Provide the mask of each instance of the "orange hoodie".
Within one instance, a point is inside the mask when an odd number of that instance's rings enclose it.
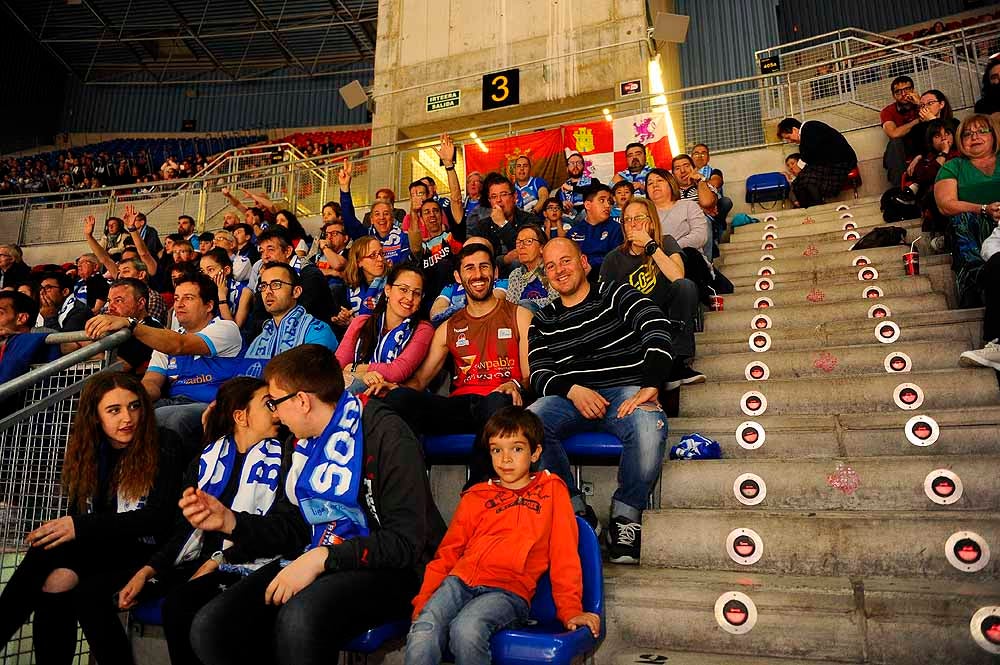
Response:
[[[544,470],[535,474],[528,486],[518,490],[509,490],[492,481],[477,484],[464,492],[454,516],[433,560],[427,565],[422,586],[413,602],[415,619],[427,601],[448,575],[456,576],[469,586],[489,586],[503,588],[531,602],[539,578],[547,569],[550,573],[557,616],[563,623],[582,613],[582,575],[578,549],[578,535],[576,521],[566,485],[560,478]]]

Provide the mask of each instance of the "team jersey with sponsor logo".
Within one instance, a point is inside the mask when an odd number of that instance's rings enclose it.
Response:
[[[520,337],[517,322],[517,305],[500,299],[497,306],[487,315],[477,318],[470,315],[465,307],[456,313],[443,325],[447,326],[447,345],[455,366],[452,395],[478,394],[483,396],[509,380],[522,381],[519,352]]]

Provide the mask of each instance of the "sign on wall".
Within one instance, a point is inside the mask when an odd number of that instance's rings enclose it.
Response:
[[[759,61],[760,73],[764,75],[780,71],[780,61],[779,56],[772,56],[768,57],[762,58]]]
[[[426,96],[426,112],[432,112],[450,108],[455,108],[460,106],[461,94],[459,90],[444,92]]]
[[[516,68],[484,75],[483,80],[482,109],[485,111],[519,104],[519,69]]]

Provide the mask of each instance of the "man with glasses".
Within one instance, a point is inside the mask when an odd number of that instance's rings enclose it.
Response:
[[[304,344],[319,344],[335,352],[338,344],[329,324],[310,315],[297,301],[302,294],[298,274],[286,263],[265,263],[258,284],[258,291],[268,314],[272,317],[264,323],[262,331],[248,346],[244,358],[257,360],[261,359],[268,360],[278,354]]]
[[[627,168],[616,173],[612,179],[612,184],[627,181],[633,185],[635,196],[645,197],[645,186],[646,178],[651,170],[647,163],[646,149],[642,143],[635,142],[627,145],[625,149]]]
[[[342,279],[347,263],[348,242],[350,239],[346,231],[345,225],[342,219],[337,218],[324,223],[321,229],[321,236],[319,240],[319,250],[313,258],[313,262],[327,278],[329,283],[336,279]]]
[[[468,235],[484,237],[489,240],[496,254],[498,268],[501,277],[506,277],[513,268],[517,261],[515,244],[517,231],[523,226],[536,221],[535,216],[517,207],[515,189],[511,181],[500,173],[492,172],[486,176],[483,186],[487,194],[488,208],[480,207],[476,213],[479,217],[469,222]]]
[[[223,382],[234,376],[239,366],[234,360],[242,351],[242,339],[236,323],[217,316],[218,287],[208,276],[199,274],[182,278],[177,282],[174,292],[174,316],[180,328],[176,331],[149,326],[136,317],[101,315],[89,321],[86,330],[89,337],[96,340],[121,329],[130,329],[135,339],[154,350],[142,382],[154,404],[158,424],[177,433],[189,447],[185,452],[193,456],[200,447],[202,436],[201,416]]]
[[[19,247],[12,244],[2,244],[0,247],[0,288],[6,288],[13,287],[23,282],[28,281],[30,277],[30,269],[23,261],[23,256]]]
[[[255,293],[252,317],[247,325],[250,334],[254,336],[259,335],[265,322],[270,318],[260,294],[257,289],[264,263],[286,263],[298,274],[302,292],[297,301],[307,312],[320,321],[330,322],[337,310],[326,278],[316,265],[306,262],[294,252],[284,228],[276,225],[264,232],[258,238],[258,246],[261,258],[254,266],[251,272],[250,287]]]
[[[907,76],[899,76],[892,81],[891,88],[894,101],[881,110],[880,120],[883,130],[889,139],[883,158],[883,165],[886,170],[890,186],[900,186],[902,177],[910,159],[917,155],[913,145],[914,136],[911,132],[920,122],[919,109],[919,98],[913,80]]]
[[[556,194],[563,206],[563,212],[570,222],[575,221],[583,213],[584,196],[592,184],[600,184],[599,180],[593,178],[585,173],[585,161],[581,153],[576,152],[570,154],[567,159],[567,173],[569,177]]]
[[[100,262],[96,255],[92,253],[81,254],[77,261],[77,280],[72,289],[73,297],[81,301],[95,314],[101,311],[107,299],[108,282],[100,273]]]
[[[44,321],[44,327],[60,332],[83,331],[86,322],[94,315],[86,303],[76,298],[71,295],[71,279],[63,273],[54,273],[46,273],[40,281],[39,294],[40,312]]]

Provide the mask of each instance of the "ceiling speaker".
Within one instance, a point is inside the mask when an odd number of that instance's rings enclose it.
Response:
[[[368,96],[360,81],[354,80],[339,89],[340,94],[348,108],[353,109],[364,104],[368,101]]]

